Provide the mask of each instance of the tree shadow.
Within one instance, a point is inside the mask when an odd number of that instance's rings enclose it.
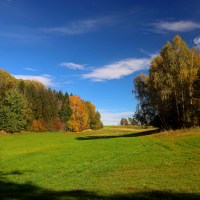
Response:
[[[17,170],[14,171],[4,173],[0,171],[0,178],[3,178],[3,176],[10,175],[20,175],[25,173]]]
[[[161,131],[159,130],[151,130],[149,131],[145,131],[134,133],[120,135],[114,136],[105,135],[101,136],[97,135],[99,136],[94,136],[78,137],[74,139],[78,140],[88,140],[103,139],[110,139],[114,138],[129,137],[139,137],[153,134],[158,133]]]
[[[101,200],[99,199],[108,200],[123,200],[138,199],[147,200],[152,199],[159,200],[157,199],[170,200],[182,199],[185,200],[193,200],[200,199],[200,194],[194,193],[176,193],[172,191],[167,191],[149,190],[148,188],[142,191],[123,194],[117,193],[119,194],[107,195],[101,195],[96,192],[83,190],[60,191],[49,190],[44,188],[39,187],[29,182],[21,184],[16,183],[6,180],[5,176],[13,174],[16,175],[20,175],[24,173],[17,171],[17,173],[13,172],[9,173],[0,173],[0,200],[9,200],[13,199],[24,200],[55,200],[64,199],[69,200],[67,199],[76,200],[96,200],[94,199]],[[3,175],[5,177],[2,179]]]

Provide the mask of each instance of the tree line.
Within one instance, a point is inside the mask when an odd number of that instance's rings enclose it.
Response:
[[[200,52],[194,46],[190,49],[184,41],[177,34],[171,42],[167,42],[163,47],[159,55],[152,60],[149,70],[149,75],[144,74],[142,73],[134,79],[134,88],[133,92],[136,98],[139,102],[137,106],[137,110],[134,116],[135,119],[142,124],[147,123],[158,127],[162,129],[176,129],[200,125]]]
[[[101,115],[95,108],[94,104],[89,101],[84,101],[77,95],[70,94],[70,97],[67,92],[63,93],[61,90],[58,92],[49,88],[48,89],[41,83],[37,81],[29,80],[16,79],[12,76],[6,71],[0,68],[0,131],[2,130],[8,132],[31,131],[56,131],[60,130],[65,131],[67,130],[72,131],[81,131],[85,129],[90,129],[97,130],[103,127],[101,120]]]
[[[137,125],[137,121],[133,118],[132,117],[128,117],[128,119],[126,118],[121,118],[120,123],[120,125],[124,126],[131,125]]]

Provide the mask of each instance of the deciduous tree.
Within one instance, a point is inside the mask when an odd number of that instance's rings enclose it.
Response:
[[[77,131],[81,131],[87,128],[87,121],[88,115],[87,117],[85,105],[83,101],[78,95],[74,95],[69,97],[69,106],[72,111],[72,114],[69,121],[67,123],[67,127],[69,130],[77,132]]]
[[[29,119],[29,115],[31,111],[28,108],[27,103],[23,96],[16,90],[18,89],[12,89],[8,91],[7,91],[5,95],[5,98],[1,106],[0,113],[0,130],[4,130],[8,132],[16,132],[24,130],[26,128],[27,122]]]
[[[159,122],[159,126],[165,129],[176,128],[181,128],[184,126],[192,126],[196,115],[194,111],[196,103],[193,98],[194,90],[194,83],[197,78],[197,72],[199,68],[200,64],[199,60],[199,54],[195,48],[189,49],[187,45],[180,37],[181,36],[176,36],[172,41],[172,43],[168,42],[162,49],[159,56],[155,57],[152,61],[149,71],[149,76],[142,74],[134,79],[134,85],[135,89],[134,91],[136,98],[139,102],[135,116],[138,119],[146,119],[148,123],[153,122]]]
[[[125,118],[121,118],[120,125],[128,125],[128,120]]]

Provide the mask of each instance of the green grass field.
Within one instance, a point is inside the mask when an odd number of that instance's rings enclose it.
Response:
[[[110,126],[98,131],[85,131],[81,133],[62,133],[58,132],[38,133],[32,133],[0,135],[0,199],[4,200],[11,199],[15,200],[36,199],[71,199],[75,200],[82,199],[107,199],[105,200],[124,199],[200,199],[200,128],[190,130],[174,131],[159,133],[152,128],[148,129],[140,129]]]

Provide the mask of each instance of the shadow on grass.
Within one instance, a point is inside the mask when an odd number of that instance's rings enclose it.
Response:
[[[159,130],[152,130],[148,131],[144,131],[135,133],[127,134],[120,135],[114,136],[105,135],[101,136],[93,136],[81,137],[77,137],[76,140],[88,140],[103,139],[109,139],[113,138],[128,137],[137,137],[149,135],[154,134],[159,132]]]
[[[180,199],[187,200],[191,200],[200,199],[200,194],[188,193],[174,193],[170,191],[163,191],[149,190],[147,189],[143,191],[139,192],[130,193],[124,194],[116,194],[105,196],[107,195],[101,195],[95,192],[82,190],[62,191],[57,191],[49,190],[36,186],[29,182],[23,184],[19,184],[12,182],[8,181],[5,176],[10,175],[19,175],[23,174],[22,172],[18,172],[4,173],[0,172],[0,199],[3,200],[15,199],[22,200],[57,200],[61,199],[82,200],[93,200],[97,199],[114,200],[120,200],[141,199],[145,200],[150,199],[161,199],[165,200],[169,199],[173,200]]]

